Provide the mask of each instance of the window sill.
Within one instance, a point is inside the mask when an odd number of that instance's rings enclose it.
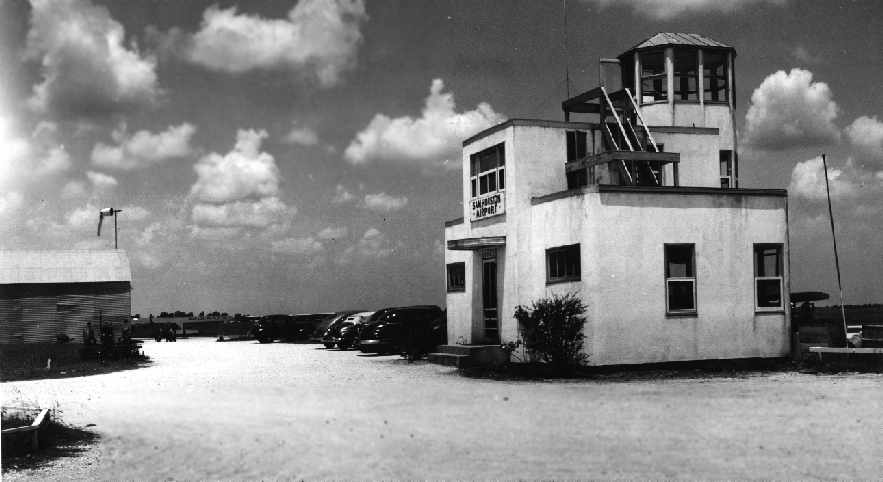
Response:
[[[464,288],[453,289],[449,289],[448,288],[447,293],[462,293],[466,291],[464,286]]]
[[[565,278],[550,280],[546,279],[546,286],[551,285],[565,283],[577,282],[581,281],[581,278],[577,277],[572,277],[570,278]]]
[[[662,99],[664,100],[658,100],[651,102],[643,102],[640,104],[641,106],[652,105],[663,105],[668,104],[668,100]]]
[[[755,315],[772,314],[785,314],[785,309],[782,307],[767,308],[763,308],[755,307]]]
[[[675,318],[694,317],[698,317],[698,311],[684,311],[682,312],[666,312],[666,318]]]

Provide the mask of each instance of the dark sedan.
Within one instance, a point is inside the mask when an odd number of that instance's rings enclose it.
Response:
[[[359,336],[358,348],[364,353],[405,353],[418,352],[431,345],[437,345],[437,340],[443,313],[439,307],[432,305],[422,305],[409,307],[391,308],[386,310],[379,316],[366,325]]]

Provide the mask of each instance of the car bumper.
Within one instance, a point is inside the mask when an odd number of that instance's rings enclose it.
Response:
[[[394,347],[393,343],[387,340],[370,340],[361,340],[357,343],[360,350],[367,352],[377,353],[382,352],[391,351]]]

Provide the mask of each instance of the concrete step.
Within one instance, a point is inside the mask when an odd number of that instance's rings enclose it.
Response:
[[[467,355],[447,353],[430,353],[427,357],[428,361],[431,363],[447,366],[462,368],[470,365],[471,361],[471,357]]]

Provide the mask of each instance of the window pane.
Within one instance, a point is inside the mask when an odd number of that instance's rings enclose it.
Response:
[[[485,176],[488,178],[488,192],[492,192],[497,190],[496,183],[497,175],[496,177],[496,172],[493,172]]]
[[[576,149],[575,132],[571,131],[566,131],[567,156],[567,160],[570,161],[576,159]]]
[[[773,279],[760,279],[756,280],[757,298],[757,307],[782,307],[781,285],[781,281],[778,277]]]
[[[498,171],[498,186],[500,190],[504,190],[505,188],[505,168],[500,168]]]
[[[652,102],[658,100],[667,100],[667,85],[663,52],[646,52],[641,54],[641,85],[643,101]]]
[[[721,178],[721,187],[722,189],[726,189],[730,187],[729,184],[729,178]]]
[[[547,279],[550,281],[563,280],[578,280],[580,276],[580,260],[579,245],[572,245],[570,246],[549,249],[546,251],[547,263]]]
[[[693,289],[694,285],[694,281],[690,280],[672,280],[667,283],[668,287],[668,307],[670,311],[695,310],[695,303]]]
[[[694,249],[693,245],[665,245],[667,262],[666,271],[666,277],[694,277],[693,256]]]
[[[488,192],[488,184],[487,179],[488,175],[484,175],[479,178],[480,190],[480,194],[484,194]]]
[[[472,197],[476,197],[476,190],[477,180],[476,178],[472,178],[471,181],[471,195]]]
[[[727,74],[727,57],[725,52],[703,51],[703,80],[704,99],[708,101],[719,102],[724,102],[728,101],[727,88],[728,75]]]
[[[576,132],[576,157],[577,159],[581,158],[585,156],[587,152],[587,134],[584,132]]]
[[[674,60],[674,78],[675,98],[681,100],[698,100],[698,52],[694,50],[688,50],[680,49],[675,51]]]
[[[755,277],[774,276],[782,276],[782,263],[781,246],[760,246],[756,245],[754,253],[755,255]]]

